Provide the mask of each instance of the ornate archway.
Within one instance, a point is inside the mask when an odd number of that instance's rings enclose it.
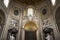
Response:
[[[5,24],[5,14],[0,8],[0,37],[1,35],[1,34]]]
[[[37,40],[36,29],[37,31],[37,25],[33,22],[29,21],[31,22],[27,22],[24,26],[25,34],[25,40]]]

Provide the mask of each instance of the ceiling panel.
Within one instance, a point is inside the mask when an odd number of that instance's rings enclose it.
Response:
[[[44,0],[14,0],[14,1],[23,3],[32,5],[33,4],[43,1]]]

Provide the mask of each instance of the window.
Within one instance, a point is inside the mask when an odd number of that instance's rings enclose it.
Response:
[[[51,0],[53,6],[54,4],[55,6],[56,0]]]
[[[28,8],[27,15],[30,21],[32,19],[34,11],[33,8]]]
[[[9,1],[10,0],[4,0],[4,3],[6,7],[8,7]]]
[[[27,15],[28,16],[33,16],[33,8],[28,8]]]

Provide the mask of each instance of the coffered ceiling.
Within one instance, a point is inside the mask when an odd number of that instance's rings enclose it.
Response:
[[[44,0],[15,0],[13,1],[20,2],[26,4],[32,5],[43,1]]]

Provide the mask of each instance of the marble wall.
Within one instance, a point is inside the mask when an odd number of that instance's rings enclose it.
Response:
[[[45,27],[52,28],[54,33],[55,40],[59,40],[59,32],[58,32],[58,29],[56,24],[56,21],[55,21],[55,12],[58,7],[60,5],[59,3],[59,1],[57,1],[55,6],[52,6],[51,2],[46,0],[46,1],[43,1],[42,3],[40,3],[33,6],[33,5],[26,5],[26,4],[23,4],[21,3],[21,4],[17,3],[16,2],[12,1],[9,4],[8,8],[5,7],[5,5],[3,4],[3,2],[0,4],[0,9],[2,9],[6,15],[6,23],[2,33],[2,31],[1,40],[6,40],[8,31],[10,29],[14,27],[18,30],[18,34],[17,34],[17,40],[25,40],[23,39],[24,38],[24,30],[23,30],[23,27],[24,25],[27,21],[32,21],[33,20],[33,22],[35,22],[37,24],[37,27],[38,27],[37,36],[39,38],[37,40],[43,40],[43,37],[44,35],[43,35],[43,30]],[[34,16],[32,17],[32,20],[29,20],[28,16],[27,16],[27,10],[29,7],[32,7],[34,9]],[[41,35],[39,36],[39,35]],[[16,11],[17,10],[17,11]],[[17,13],[17,14],[16,13]],[[22,31],[23,31],[23,32]],[[23,34],[22,33],[23,33]],[[4,36],[3,36],[4,35]],[[40,39],[39,39],[40,38]]]

